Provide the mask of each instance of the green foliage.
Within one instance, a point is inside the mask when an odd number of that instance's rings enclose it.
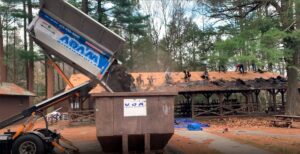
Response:
[[[127,40],[128,40],[128,44],[125,45],[125,49],[118,57],[126,63],[129,68],[133,68],[134,59],[136,59],[138,55],[133,55],[135,52],[133,48],[134,44],[138,39],[138,37],[146,35],[146,29],[148,25],[145,24],[148,19],[148,16],[142,15],[139,11],[138,6],[138,2],[134,0],[102,0],[98,1],[89,1],[89,15],[90,15],[99,22],[111,29],[122,36]],[[76,7],[81,8],[81,1],[75,0],[69,0],[70,3]]]
[[[68,4],[69,3],[75,7],[78,8],[82,7],[81,6],[81,1],[75,0],[68,0]]]
[[[148,19],[148,16],[144,16],[140,14],[138,10],[136,8],[134,1],[129,0],[123,1],[125,0],[115,0],[113,1],[114,5],[115,5],[113,10],[112,11],[113,17],[114,15],[115,20],[113,21],[115,25],[119,26],[124,30],[130,34],[139,35],[145,35],[145,29],[147,26],[144,21]]]
[[[249,21],[245,21],[244,27],[242,31],[238,33],[227,33],[225,36],[223,33],[223,38],[216,41],[214,50],[210,57],[210,64],[214,66],[225,65],[232,67],[237,63],[242,63],[246,65],[250,65],[254,63],[259,67],[263,68],[269,64],[274,64],[280,62],[287,55],[287,51],[282,47],[284,42],[284,38],[286,38],[287,34],[277,28],[278,26],[274,20],[269,18],[256,18]],[[228,26],[226,29],[227,32],[232,32]]]

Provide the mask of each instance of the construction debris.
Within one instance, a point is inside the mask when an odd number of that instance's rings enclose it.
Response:
[[[123,92],[136,91],[136,88],[134,82],[134,78],[128,73],[126,71],[125,67],[122,66],[118,64],[114,64],[113,66],[112,64],[110,71],[107,76],[104,80],[109,87],[115,92]]]

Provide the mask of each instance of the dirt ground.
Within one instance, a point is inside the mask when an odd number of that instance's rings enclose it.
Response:
[[[300,154],[300,128],[282,128],[274,127],[270,126],[270,121],[274,117],[236,117],[234,118],[224,118],[223,120],[217,119],[197,119],[210,124],[211,127],[205,130],[210,133],[223,137],[245,144],[253,145],[254,146],[268,151],[272,153],[279,154],[291,153],[294,154]]]
[[[189,154],[200,153],[208,154],[229,153],[220,149],[215,146],[211,146],[218,140],[225,139],[228,141],[248,146],[265,151],[268,153],[281,154],[291,153],[292,154],[300,154],[300,129],[292,128],[291,129],[285,128],[279,128],[269,127],[269,117],[260,117],[258,118],[229,118],[224,120],[212,119],[197,119],[202,122],[211,124],[209,128],[205,128],[202,132],[193,132],[192,136],[184,135],[190,133],[190,132],[185,129],[176,129],[174,134],[165,149],[165,153],[176,153],[180,154],[185,153]],[[55,129],[65,137],[70,140],[79,148],[81,153],[86,154],[92,154],[101,153],[101,147],[96,137],[96,129],[94,125],[90,125],[71,127],[68,126],[67,122],[60,122],[57,124],[50,126],[51,129]],[[39,121],[35,127],[43,127],[43,123]],[[219,136],[205,139],[203,133],[210,136]],[[194,136],[198,136],[202,140],[195,140]],[[14,131],[17,126],[13,126],[9,128]],[[0,130],[1,134],[5,130]]]

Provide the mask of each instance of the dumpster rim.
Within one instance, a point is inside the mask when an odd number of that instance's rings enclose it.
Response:
[[[178,94],[178,92],[159,92],[155,91],[157,92],[116,92],[108,93],[110,92],[95,93],[91,93],[91,96],[94,97],[127,97],[144,96],[177,96]]]

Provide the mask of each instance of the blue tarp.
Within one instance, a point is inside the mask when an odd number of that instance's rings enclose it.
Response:
[[[201,131],[203,127],[209,127],[209,125],[208,124],[204,124],[196,121],[191,118],[176,118],[175,121],[175,126],[173,127],[178,128],[188,128],[186,129],[193,131],[197,131],[195,130]]]
[[[203,130],[200,123],[191,123],[187,125],[187,129],[191,131],[202,131]]]

